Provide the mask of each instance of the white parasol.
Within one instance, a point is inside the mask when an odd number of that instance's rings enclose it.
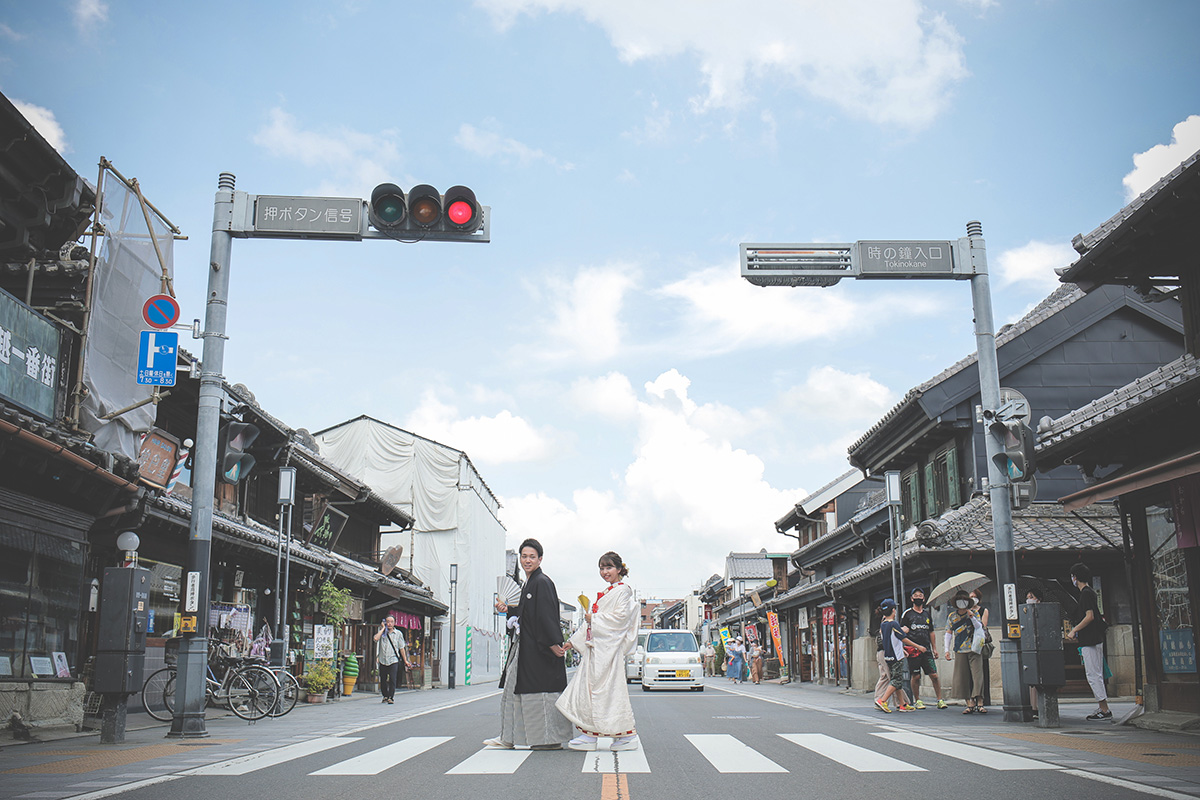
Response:
[[[939,583],[931,592],[927,600],[927,605],[937,607],[943,605],[959,590],[970,592],[977,588],[990,582],[990,578],[980,573],[967,571],[957,574]]]

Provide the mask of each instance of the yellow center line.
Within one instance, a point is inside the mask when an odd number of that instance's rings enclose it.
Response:
[[[613,774],[609,773],[602,776],[602,787],[601,800],[630,800],[627,776],[623,774]]]

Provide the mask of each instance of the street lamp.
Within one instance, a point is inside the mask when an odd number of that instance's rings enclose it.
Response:
[[[450,689],[455,689],[456,667],[456,587],[458,576],[458,564],[450,564],[450,583],[451,605],[450,633],[449,652],[448,685]]]
[[[132,531],[125,531],[119,535],[116,542],[118,549],[124,551],[124,561],[122,566],[127,567],[136,567],[138,560],[137,548],[140,546],[140,539],[136,533]]]
[[[889,522],[889,536],[892,548],[892,567],[893,599],[899,604],[904,592],[903,563],[903,536],[898,513],[901,500],[900,471],[888,471],[884,473],[885,481],[886,501],[888,506]]]
[[[275,593],[276,602],[275,615],[275,637],[271,644],[270,661],[275,666],[283,668],[286,664],[285,654],[290,640],[286,622],[287,608],[286,601],[290,576],[291,510],[295,500],[296,474],[296,467],[280,467],[279,472],[277,501],[280,507],[279,516],[279,532],[277,544],[277,563]],[[284,542],[285,536],[287,541],[287,555],[284,561]],[[281,570],[283,574],[281,591]]]

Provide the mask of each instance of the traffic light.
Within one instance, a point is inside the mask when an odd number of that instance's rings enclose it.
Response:
[[[220,480],[227,483],[235,484],[248,475],[255,465],[256,459],[247,451],[260,433],[260,429],[252,424],[240,422],[229,422],[220,428],[218,439],[217,458],[217,467]]]
[[[395,184],[384,182],[373,189],[368,209],[369,223],[377,230],[398,239],[430,239],[471,241],[479,239],[474,234],[483,225],[483,210],[471,189],[464,186],[453,186],[444,195],[431,185],[423,184],[412,187],[407,193]]]
[[[1036,469],[1035,458],[1036,437],[1032,429],[1026,424],[1018,420],[997,421],[990,424],[991,431],[1002,441],[1004,452],[995,457],[1001,467],[1005,468],[1010,479],[1014,481],[1027,481],[1032,478]]]

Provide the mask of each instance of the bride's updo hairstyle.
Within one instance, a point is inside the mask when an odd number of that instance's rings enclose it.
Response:
[[[621,577],[627,576],[630,572],[619,555],[612,551],[608,551],[599,558],[598,566],[612,566],[617,568]]]

